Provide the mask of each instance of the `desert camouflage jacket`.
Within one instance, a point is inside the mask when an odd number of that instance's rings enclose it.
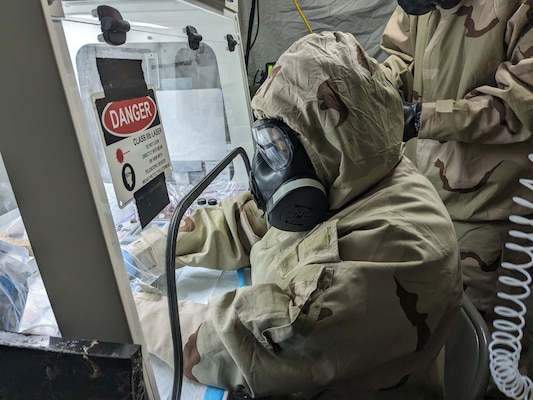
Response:
[[[281,118],[298,133],[328,193],[331,211],[327,220],[306,233],[285,232],[268,226],[248,192],[222,201],[217,206],[201,208],[182,222],[178,236],[177,264],[229,269],[251,265],[253,284],[211,299],[208,306],[210,315],[193,335],[185,339],[185,376],[205,384],[234,390],[241,388],[256,397],[289,394],[302,398],[333,399],[442,399],[442,377],[438,371],[436,358],[459,310],[462,292],[456,240],[452,223],[434,188],[403,155],[401,100],[375,60],[371,59],[350,34],[327,32],[305,36],[290,47],[279,59],[273,72],[254,97],[252,106],[257,117]]]
[[[530,197],[530,191],[518,183],[519,178],[533,178],[533,167],[526,155],[533,152],[532,136],[533,126],[533,0],[463,0],[454,8],[447,10],[440,9],[418,17],[409,16],[398,7],[387,24],[382,39],[382,47],[390,56],[384,63],[387,74],[402,93],[405,100],[422,102],[422,118],[415,158],[417,166],[435,186],[455,221],[506,221],[510,214],[522,215],[529,210],[513,203],[512,196]]]

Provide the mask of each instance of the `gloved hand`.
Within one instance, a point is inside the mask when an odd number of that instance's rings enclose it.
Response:
[[[168,306],[168,298],[155,288],[144,284],[142,292],[133,292],[133,295],[148,351],[157,356],[171,367],[174,365],[174,357],[171,328],[170,324]],[[183,348],[188,342],[190,337],[196,332],[201,324],[210,318],[208,306],[204,304],[196,303],[189,301],[179,301],[179,308],[180,329]],[[184,360],[184,365],[189,365],[194,361],[188,360]]]
[[[418,136],[418,132],[420,127],[420,121],[422,109],[421,103],[415,102],[403,102],[404,122],[404,130],[403,141],[406,142],[411,139]]]

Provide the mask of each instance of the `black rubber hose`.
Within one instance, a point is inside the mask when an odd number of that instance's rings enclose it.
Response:
[[[205,190],[213,181],[239,154],[242,158],[248,175],[250,171],[250,163],[247,155],[245,151],[241,146],[234,149],[211,170],[178,204],[171,217],[168,229],[166,251],[166,274],[167,292],[174,358],[174,368],[172,400],[180,400],[183,380],[183,361],[181,332],[179,318],[178,299],[175,276],[175,257],[177,242],[178,231],[181,220],[186,211],[192,204]]]

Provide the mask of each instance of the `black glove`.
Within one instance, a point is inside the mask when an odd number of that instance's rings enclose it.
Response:
[[[418,136],[418,132],[420,127],[420,122],[422,107],[421,103],[415,102],[412,103],[408,102],[403,102],[404,124],[404,128],[403,141],[406,142],[411,139]]]

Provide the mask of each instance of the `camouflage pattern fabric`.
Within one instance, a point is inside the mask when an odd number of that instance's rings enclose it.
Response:
[[[248,192],[222,201],[217,206],[201,208],[182,221],[177,239],[177,264],[229,269],[251,264],[253,284],[209,300],[209,315],[193,334],[184,339],[184,373],[187,378],[206,384],[231,390],[243,390],[255,397],[323,399],[442,399],[442,358],[438,356],[461,305],[462,286],[455,232],[447,211],[432,185],[402,153],[403,116],[400,97],[375,60],[369,57],[352,35],[336,32],[309,35],[294,43],[279,59],[273,72],[255,95],[252,104],[256,117],[280,118],[298,133],[328,193],[331,210],[328,219],[308,232],[285,232],[268,226]],[[183,324],[189,317],[180,315]]]
[[[509,215],[524,215],[528,210],[514,203],[512,196],[531,198],[531,192],[519,183],[520,178],[533,179],[533,168],[526,155],[533,152],[531,137],[533,130],[533,0],[464,0],[450,10],[438,9],[420,17],[408,16],[400,7],[394,12],[385,29],[382,40],[382,47],[390,56],[383,64],[384,70],[406,100],[422,102],[422,114],[419,138],[409,142],[407,151],[423,173],[434,185],[452,217],[458,237],[466,294],[484,315],[492,328],[493,308],[498,300],[496,296],[502,261],[519,262],[517,253],[502,251],[504,242],[508,240],[507,232],[513,226],[508,220]]]

